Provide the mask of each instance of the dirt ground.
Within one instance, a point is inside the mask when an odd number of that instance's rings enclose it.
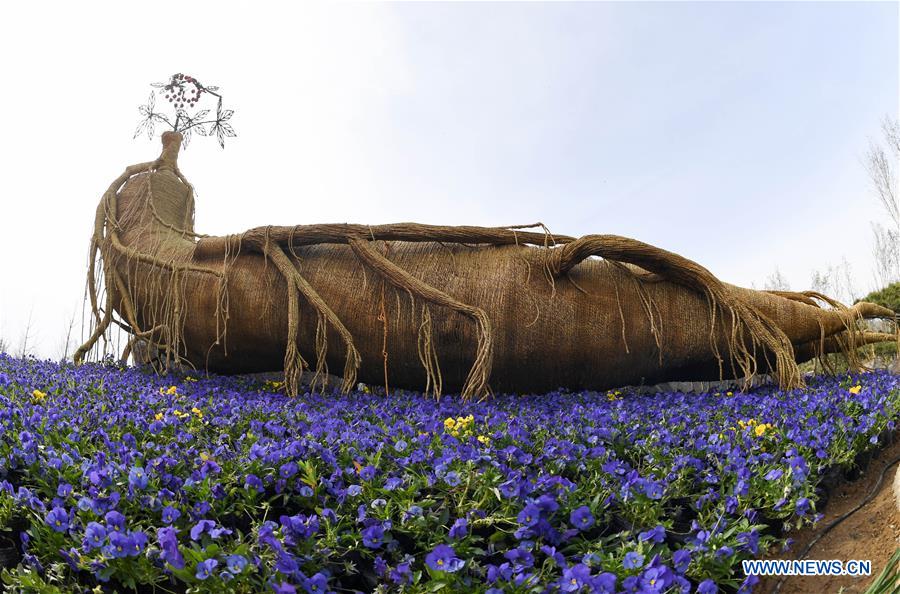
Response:
[[[808,555],[808,559],[872,560],[872,575],[867,577],[799,576],[785,578],[780,594],[842,593],[847,594],[861,594],[881,572],[889,559],[900,546],[900,520],[891,486],[898,466],[894,465],[888,471],[874,499],[833,529],[814,546]],[[872,461],[862,477],[852,482],[843,482],[833,490],[824,512],[825,516],[816,526],[786,535],[795,539],[790,552],[770,555],[771,559],[794,559],[813,538],[833,520],[850,510],[868,495],[885,466],[900,455],[900,430],[894,433],[892,444],[880,451]],[[756,587],[755,592],[769,594],[775,590],[777,579],[767,578]]]

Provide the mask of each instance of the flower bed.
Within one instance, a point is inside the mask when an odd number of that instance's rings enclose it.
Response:
[[[3,575],[4,584],[41,591],[111,590],[248,592],[405,591],[572,592],[751,591],[756,578],[743,578],[739,561],[758,556],[781,539],[780,524],[796,525],[816,519],[817,484],[886,438],[900,412],[900,382],[887,373],[811,380],[807,390],[787,393],[765,388],[743,393],[631,395],[618,392],[501,396],[476,404],[445,396],[438,402],[413,393],[282,396],[277,385],[244,378],[157,377],[138,370],[96,364],[78,368],[0,356],[0,526],[0,561],[13,540],[23,554]]]

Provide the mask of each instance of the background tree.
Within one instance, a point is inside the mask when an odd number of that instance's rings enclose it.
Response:
[[[768,276],[764,284],[764,290],[790,291],[790,285],[787,280],[782,274],[777,266],[773,273]]]
[[[33,307],[29,313],[28,320],[20,343],[20,347],[18,355],[21,358],[26,358],[30,353],[30,349],[34,347],[31,343],[32,338],[33,318]]]
[[[875,260],[875,279],[878,287],[885,287],[892,283],[900,281],[900,193],[898,189],[897,167],[900,160],[900,122],[886,117],[882,123],[883,143],[871,141],[866,158],[866,166],[877,198],[883,207],[886,217],[881,221],[873,223],[874,242],[873,253]]]
[[[73,332],[75,328],[76,316],[76,311],[73,309],[72,313],[68,321],[64,327],[64,338],[60,341],[58,353],[60,362],[68,360],[70,352],[72,351],[74,346],[73,339]]]
[[[817,292],[831,296],[841,302],[847,304],[853,303],[858,300],[856,294],[851,266],[844,257],[840,265],[829,265],[825,270],[813,270],[811,276],[810,289]]]

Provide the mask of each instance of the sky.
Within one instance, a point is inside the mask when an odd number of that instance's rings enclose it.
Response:
[[[181,71],[220,88],[237,134],[221,150],[212,139],[195,137],[178,162],[197,192],[197,231],[218,236],[268,224],[420,222],[495,226],[543,222],[554,232],[576,235],[606,233],[633,237],[696,260],[726,282],[759,288],[777,268],[795,291],[809,288],[812,272],[848,261],[858,297],[873,289],[871,223],[883,217],[862,163],[870,141],[879,137],[881,119],[898,113],[898,4],[864,2],[332,4],[295,3],[289,8],[251,8],[249,3],[159,2],[147,3],[4,3],[0,11],[0,113],[4,115],[0,233],[0,338],[18,352],[30,322],[28,350],[39,356],[59,358],[70,319],[80,337],[88,247],[94,211],[103,191],[128,165],[156,158],[160,139],[131,138],[153,84]]]

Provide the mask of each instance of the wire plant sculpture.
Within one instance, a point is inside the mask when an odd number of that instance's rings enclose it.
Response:
[[[165,124],[169,129],[182,135],[182,147],[187,148],[193,131],[202,136],[216,136],[223,150],[225,137],[235,137],[236,133],[228,122],[233,114],[233,110],[223,108],[223,99],[218,87],[204,85],[194,77],[177,72],[171,76],[168,82],[150,84],[155,90],[151,92],[147,104],[139,106],[139,111],[143,118],[135,131],[133,139],[146,132],[149,140],[153,138],[156,123]],[[206,95],[217,98],[215,119],[205,119],[210,115],[211,109],[199,109],[202,100]],[[158,93],[170,104],[172,111],[171,115],[156,110],[156,97]]]

